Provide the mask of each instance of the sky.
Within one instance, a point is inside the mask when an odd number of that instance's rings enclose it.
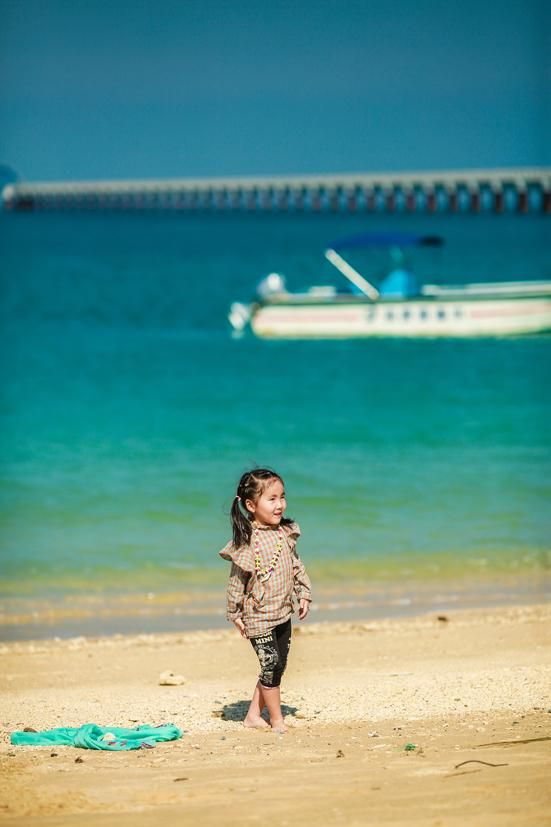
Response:
[[[551,161],[550,98],[551,0],[0,0],[0,164],[8,164],[25,180],[188,177],[550,165]]]

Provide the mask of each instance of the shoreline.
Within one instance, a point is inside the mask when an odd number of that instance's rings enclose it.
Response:
[[[88,637],[194,631],[230,628],[225,616],[225,592],[223,588],[200,589],[192,588],[186,590],[87,594],[69,593],[53,597],[6,597],[0,600],[0,641],[39,640],[55,638]],[[316,586],[310,617],[312,622],[333,622],[414,617],[428,612],[443,613],[458,609],[471,609],[544,603],[551,600],[551,574],[538,572],[530,574],[484,577],[470,577],[425,581],[352,583]]]
[[[443,621],[432,613],[410,618],[296,625],[282,696],[288,734],[247,730],[241,725],[258,669],[252,648],[232,629],[3,643],[0,648],[4,668],[0,680],[3,703],[0,761],[0,814],[12,825],[104,827],[115,823],[152,827],[162,818],[169,825],[256,825],[269,808],[274,823],[293,827],[310,823],[359,827],[364,823],[453,827],[525,827],[548,824],[551,798],[547,782],[551,768],[551,605],[452,610]],[[88,721],[105,726],[174,723],[184,731],[183,738],[146,751],[112,753],[61,747],[12,747],[8,736],[14,729],[78,726]],[[168,668],[185,676],[182,686],[159,686],[159,674]]]

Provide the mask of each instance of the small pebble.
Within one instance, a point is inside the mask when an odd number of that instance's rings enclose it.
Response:
[[[175,675],[172,671],[168,670],[161,673],[159,677],[159,685],[164,686],[176,686],[181,685],[185,683],[185,678],[181,675]]]

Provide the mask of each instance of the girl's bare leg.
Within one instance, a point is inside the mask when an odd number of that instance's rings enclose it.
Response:
[[[258,681],[255,688],[248,712],[244,720],[244,726],[252,728],[267,728],[269,725],[261,716],[263,710],[265,705],[264,689],[260,683],[260,681]]]
[[[265,687],[261,687],[265,703],[268,709],[270,720],[270,724],[273,730],[280,733],[286,732],[287,728],[284,723],[281,706],[280,686],[271,688]]]

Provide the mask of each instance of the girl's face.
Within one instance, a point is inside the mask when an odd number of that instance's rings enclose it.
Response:
[[[256,501],[247,500],[245,504],[248,511],[253,514],[255,520],[262,525],[271,526],[278,526],[280,523],[286,509],[286,503],[284,487],[280,479],[275,478],[267,483],[264,489]]]

